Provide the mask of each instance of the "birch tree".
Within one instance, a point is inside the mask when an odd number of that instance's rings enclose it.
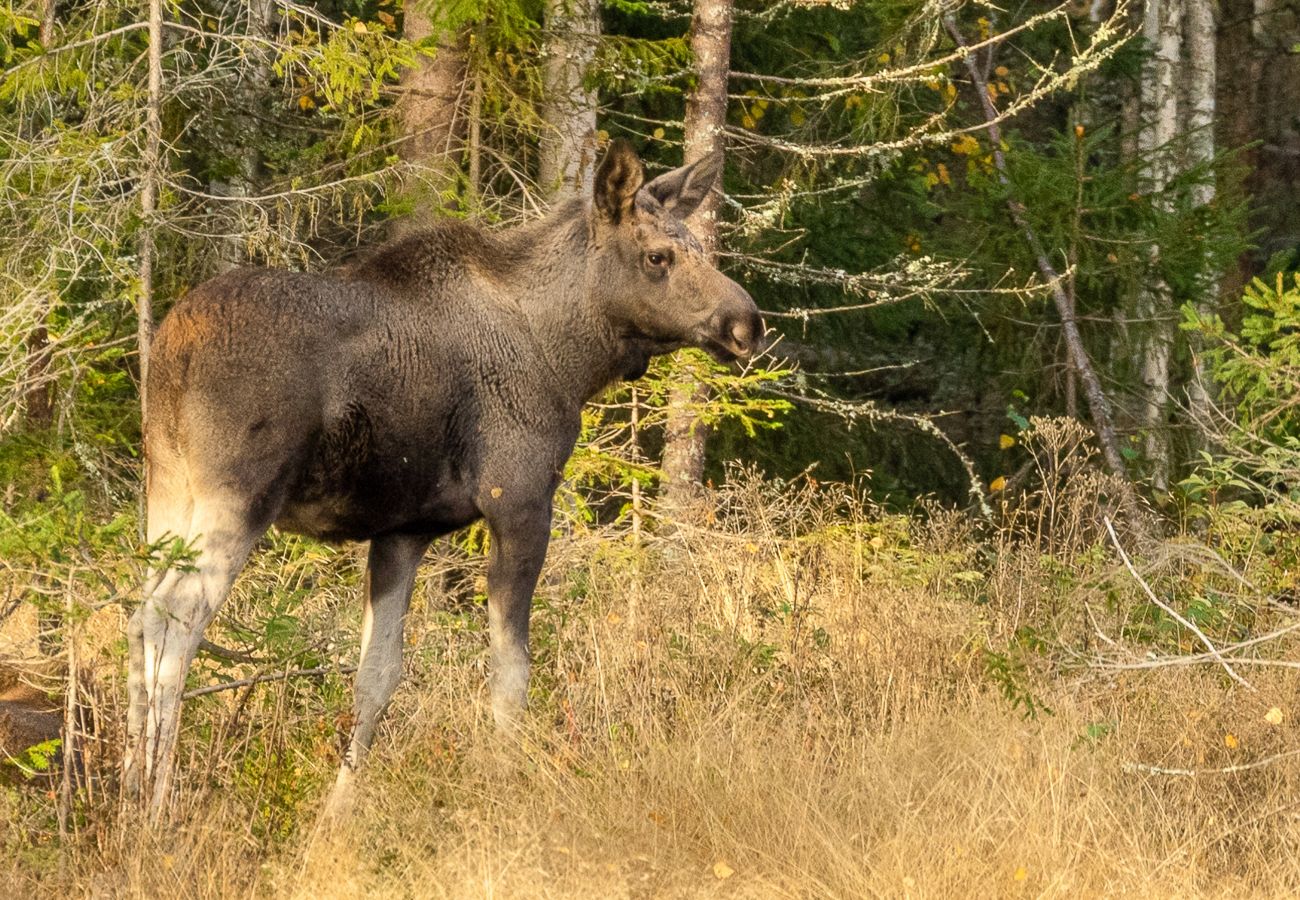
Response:
[[[1149,53],[1141,77],[1141,122],[1136,145],[1143,163],[1142,190],[1160,215],[1174,216],[1178,199],[1171,189],[1177,177],[1197,167],[1210,168],[1215,156],[1213,125],[1215,106],[1215,20],[1210,0],[1147,0],[1143,10],[1142,35]],[[1158,492],[1168,491],[1173,463],[1171,452],[1171,407],[1178,403],[1175,364],[1177,306],[1179,302],[1165,274],[1165,249],[1156,239],[1148,247],[1149,270],[1138,289],[1135,307],[1139,338],[1135,347],[1139,394],[1136,414],[1152,486]],[[1206,266],[1196,279],[1192,300],[1199,309],[1207,311],[1214,305],[1218,275],[1208,268],[1211,248],[1205,248]],[[1195,364],[1186,392],[1193,413],[1204,419],[1209,399],[1206,376]],[[1216,198],[1212,174],[1197,181],[1188,193],[1192,209],[1209,206]]]
[[[598,0],[547,0],[545,11],[546,42],[544,48],[542,118],[543,129],[540,137],[538,182],[543,192],[558,197],[574,194],[589,196],[596,155],[597,95],[589,80],[601,28]]]

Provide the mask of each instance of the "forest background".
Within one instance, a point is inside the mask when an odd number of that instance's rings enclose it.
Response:
[[[5,0],[0,7],[0,671],[0,733],[14,885],[57,877],[79,890],[291,893],[310,883],[341,893],[401,893],[411,880],[469,890],[810,894],[1115,891],[1291,893],[1299,887],[1288,787],[1300,774],[1290,743],[1300,491],[1300,118],[1300,24],[1294,4],[1270,0],[995,5],[837,0],[452,0],[448,2],[240,0]],[[123,617],[153,549],[141,540],[140,382],[155,324],[190,287],[237,265],[327,269],[402,231],[448,215],[500,227],[540,215],[560,196],[585,190],[604,145],[629,138],[655,173],[724,148],[723,191],[695,224],[730,275],[750,289],[773,332],[769,354],[741,371],[683,352],[594,404],[560,496],[554,555],[538,595],[538,733],[519,768],[501,773],[481,717],[483,534],[471,529],[431,555],[412,616],[408,678],[359,830],[323,857],[312,824],[356,653],[358,554],[273,532],[195,671],[186,739],[193,777],[178,801],[183,855],[159,836],[133,843],[115,800]],[[393,794],[421,797],[422,818],[384,805]],[[792,774],[780,803],[763,780],[773,767]]]

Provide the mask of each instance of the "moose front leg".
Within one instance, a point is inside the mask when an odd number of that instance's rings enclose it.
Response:
[[[490,689],[494,719],[498,727],[508,732],[514,729],[527,705],[530,660],[528,643],[531,602],[549,542],[551,509],[548,497],[546,503],[502,510],[489,518],[492,540],[488,572],[488,611],[491,657]]]

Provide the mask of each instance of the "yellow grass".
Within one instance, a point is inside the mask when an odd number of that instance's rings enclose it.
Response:
[[[1297,679],[1288,668],[1244,668],[1256,691],[1239,688],[1214,665],[1116,671],[1103,660],[1141,660],[1145,644],[1098,655],[1094,630],[1116,640],[1138,593],[1085,529],[1047,565],[1022,532],[992,539],[997,559],[981,561],[969,529],[957,519],[911,520],[863,509],[846,496],[751,484],[728,497],[714,522],[636,544],[628,535],[580,533],[558,537],[540,592],[534,626],[535,686],[529,732],[518,742],[503,741],[488,724],[481,610],[448,606],[440,589],[446,554],[426,572],[410,618],[407,674],[376,747],[352,818],[330,826],[316,819],[336,761],[334,716],[347,708],[341,682],[292,681],[218,694],[190,706],[176,825],[152,834],[136,831],[108,797],[86,804],[62,846],[52,831],[53,800],[30,788],[7,792],[0,827],[0,880],[12,897],[57,894],[140,897],[1146,897],[1293,896],[1300,891],[1300,757],[1284,756],[1295,744]],[[355,610],[325,586],[303,612],[303,628],[355,634]],[[989,652],[1020,662],[1011,681],[1052,712],[1026,719],[990,673]],[[284,562],[273,555],[246,585],[231,614],[250,610]],[[1016,655],[1027,625],[1058,638],[1054,650]],[[347,555],[326,565],[321,581],[356,572]],[[1060,559],[1076,567],[1079,582],[1061,588]],[[1192,777],[1152,771],[1150,767],[1198,770]],[[1239,773],[1216,770],[1281,757]],[[1288,655],[1275,640],[1259,656]]]

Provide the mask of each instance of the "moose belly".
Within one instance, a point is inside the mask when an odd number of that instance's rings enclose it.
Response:
[[[409,495],[402,497],[384,491],[371,493],[320,495],[291,499],[284,507],[275,524],[281,529],[329,541],[367,540],[383,534],[403,533],[438,536],[452,532],[475,521],[480,515],[466,492],[450,492],[418,501]]]
[[[344,461],[316,458],[289,497],[276,522],[280,528],[330,541],[367,540],[382,534],[397,532],[438,536],[468,525],[479,517],[469,480],[445,459],[427,459],[412,453],[376,454]]]
[[[465,526],[479,517],[468,467],[473,460],[449,451],[445,440],[430,439],[430,435],[445,435],[449,430],[446,422],[410,422],[405,429],[394,426],[394,417],[381,412],[377,418],[362,403],[347,403],[323,431],[306,459],[276,523],[280,528],[327,540],[367,540],[382,534],[397,532],[437,536]]]

